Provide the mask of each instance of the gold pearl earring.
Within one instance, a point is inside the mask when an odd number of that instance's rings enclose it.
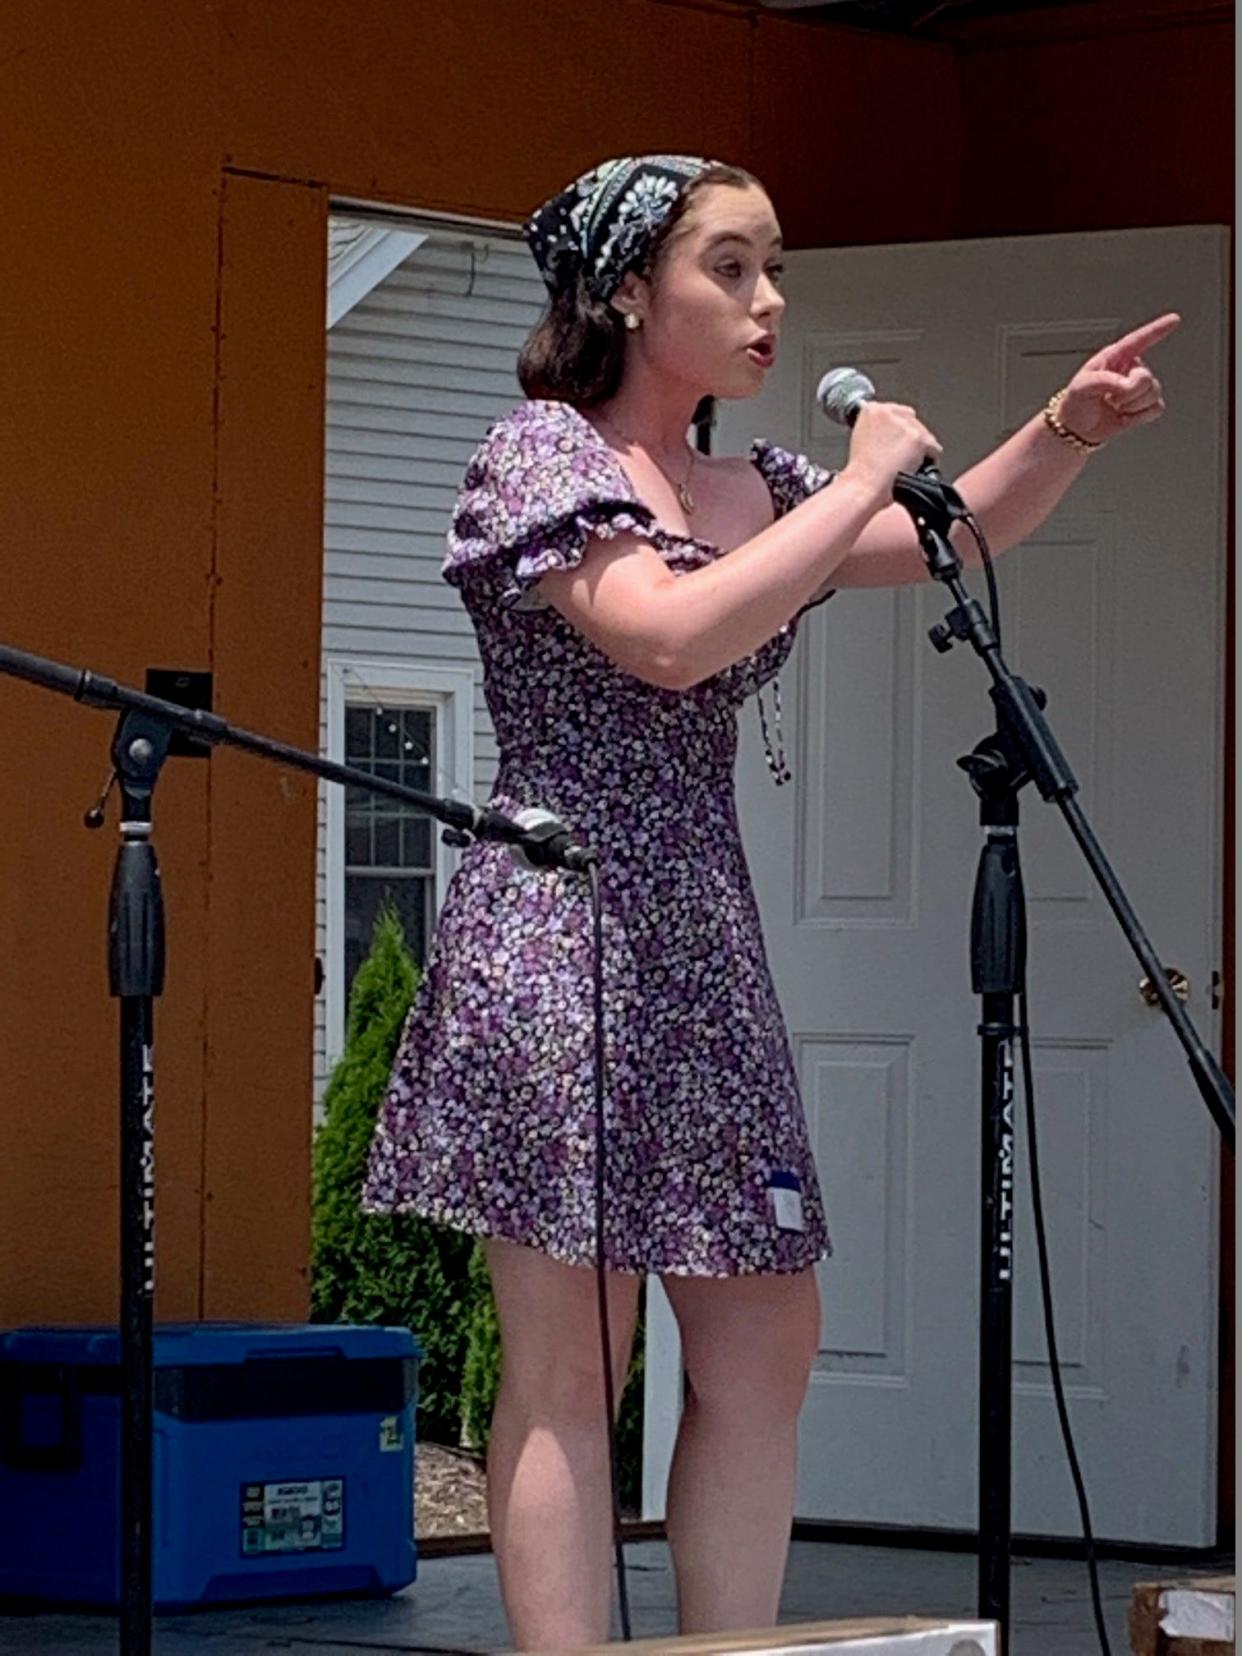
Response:
[[[625,327],[631,331],[636,331],[641,325],[641,318],[636,312],[629,312],[625,314],[624,323]]]

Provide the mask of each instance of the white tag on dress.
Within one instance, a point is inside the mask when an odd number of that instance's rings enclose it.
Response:
[[[797,1177],[792,1174],[774,1174],[770,1183],[769,1192],[773,1207],[775,1223],[778,1228],[801,1233],[804,1229],[801,1189]]]

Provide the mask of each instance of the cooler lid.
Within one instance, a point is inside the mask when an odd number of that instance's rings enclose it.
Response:
[[[153,1366],[174,1367],[299,1358],[398,1359],[422,1355],[413,1333],[405,1328],[362,1325],[258,1323],[234,1321],[157,1324],[153,1336]],[[28,1326],[0,1334],[0,1361],[75,1366],[116,1366],[121,1360],[120,1330],[114,1325],[74,1326]]]

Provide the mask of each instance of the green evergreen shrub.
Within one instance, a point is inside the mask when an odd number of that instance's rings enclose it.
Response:
[[[490,1423],[499,1381],[500,1351],[499,1325],[482,1243],[477,1242],[470,1261],[469,1272],[473,1296],[473,1308],[467,1332],[467,1348],[463,1372],[462,1399],[462,1441],[465,1447],[485,1453],[490,1431]]]
[[[421,1439],[455,1445],[459,1442],[462,1374],[471,1309],[468,1269],[473,1239],[412,1215],[364,1215],[359,1204],[369,1147],[404,1022],[421,979],[397,914],[387,906],[377,916],[371,948],[356,976],[350,995],[345,1046],[324,1094],[324,1119],[313,1144],[312,1319],[403,1326],[413,1330],[423,1351],[419,1377],[418,1433]]]

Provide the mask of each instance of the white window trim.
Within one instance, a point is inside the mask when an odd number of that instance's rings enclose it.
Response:
[[[476,674],[469,668],[338,656],[325,659],[327,759],[344,763],[346,705],[379,701],[389,705],[429,707],[435,710],[435,749],[440,761],[439,774],[431,780],[432,791],[442,796],[472,798],[474,767],[474,705]],[[345,807],[343,786],[329,782],[326,786],[325,929],[325,1073],[330,1074],[344,1046],[346,1002],[340,967],[344,943],[345,862],[344,843]],[[446,844],[434,824],[435,914],[461,854]]]

